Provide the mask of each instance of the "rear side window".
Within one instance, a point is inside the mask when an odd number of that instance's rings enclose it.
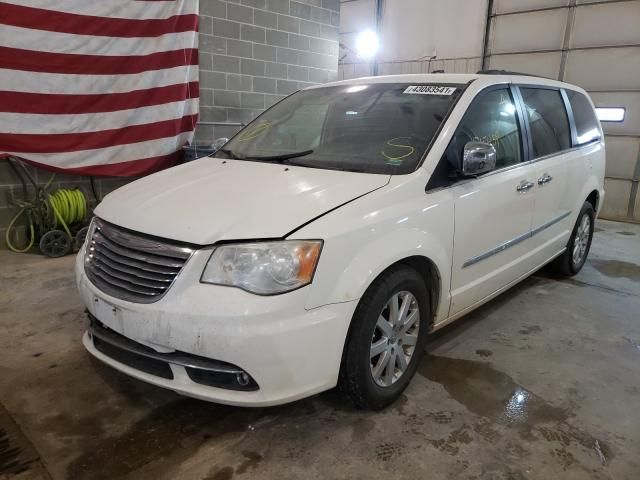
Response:
[[[571,147],[571,139],[569,123],[563,100],[560,91],[556,90],[535,88],[520,88],[527,112],[532,138],[533,154],[536,158],[567,149]]]
[[[582,93],[570,90],[566,90],[567,95],[572,109],[576,127],[577,140],[576,145],[582,145],[590,142],[601,137],[601,135],[595,113],[588,99]]]

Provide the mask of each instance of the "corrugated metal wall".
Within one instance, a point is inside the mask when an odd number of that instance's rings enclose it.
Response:
[[[482,47],[488,0],[383,0],[380,22],[376,27],[376,0],[342,0],[340,16],[340,61],[338,73],[338,79],[353,78],[371,75],[372,65],[357,56],[355,49],[355,40],[360,31],[377,29],[380,40],[380,52],[377,59],[379,74],[426,73],[441,69],[447,72],[466,73],[475,72],[480,69],[482,58]]]
[[[640,221],[640,195],[638,189],[640,178],[640,0],[588,1],[584,0],[493,0],[485,61],[486,68],[513,70],[555,78],[579,85],[589,92],[596,106],[626,107],[626,116],[622,123],[603,123],[607,145],[606,196],[601,217],[620,220]]]

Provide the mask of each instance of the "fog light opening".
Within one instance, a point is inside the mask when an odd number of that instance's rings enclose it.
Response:
[[[251,379],[247,373],[243,372],[244,373],[240,373],[236,374],[236,380],[239,385],[245,387],[249,385]]]

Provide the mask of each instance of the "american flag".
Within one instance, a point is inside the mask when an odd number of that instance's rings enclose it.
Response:
[[[0,0],[0,157],[9,154],[50,170],[89,175],[129,176],[145,174],[174,164],[181,157],[181,147],[191,142],[198,117],[198,0]]]

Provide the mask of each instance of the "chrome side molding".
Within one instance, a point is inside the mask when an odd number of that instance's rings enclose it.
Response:
[[[527,239],[532,237],[562,220],[571,214],[571,210],[564,213],[539,226],[524,234],[518,236],[481,254],[471,258],[464,262],[462,268],[466,268],[507,249]]]

